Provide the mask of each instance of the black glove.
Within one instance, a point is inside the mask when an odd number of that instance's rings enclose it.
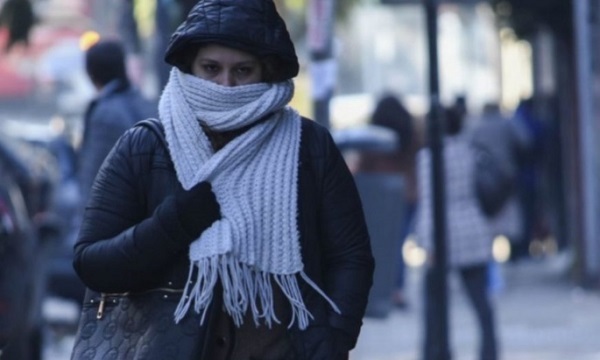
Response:
[[[212,190],[211,184],[207,182],[201,182],[188,191],[181,189],[175,194],[175,205],[179,220],[185,232],[194,240],[198,238],[202,232],[212,225],[213,223],[221,218],[220,207]]]

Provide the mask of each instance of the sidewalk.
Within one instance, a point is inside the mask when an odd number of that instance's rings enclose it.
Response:
[[[502,360],[600,360],[600,293],[584,291],[573,286],[568,277],[569,262],[568,255],[562,254],[545,260],[503,265],[505,287],[495,298],[497,326],[500,354]],[[366,318],[357,346],[350,356],[350,360],[420,360],[420,352],[422,328],[421,285],[422,269],[409,269],[407,283],[411,307],[407,310],[395,310],[384,320]],[[451,275],[449,279],[450,298],[449,305],[450,346],[455,360],[477,360],[478,334],[476,319],[457,279]]]
[[[504,290],[496,297],[496,314],[501,360],[600,360],[600,293],[586,291],[573,287],[567,279],[568,259],[561,256],[538,262],[532,262],[505,266],[503,270],[506,284]],[[411,306],[409,310],[396,310],[385,320],[365,318],[363,329],[356,348],[351,354],[350,360],[420,360],[421,322],[420,289],[421,269],[409,269],[407,282]],[[449,280],[450,294],[450,340],[454,360],[477,360],[478,333],[474,316],[456,278],[451,276]],[[47,346],[45,360],[67,360],[73,340],[71,335]]]

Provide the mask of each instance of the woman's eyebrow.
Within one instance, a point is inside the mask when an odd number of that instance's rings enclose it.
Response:
[[[206,61],[218,63],[220,61],[211,58],[209,57],[204,57],[200,56],[196,59],[202,61]]]
[[[235,63],[237,64],[240,65],[254,65],[259,63],[259,61],[257,60],[245,60],[241,61]]]

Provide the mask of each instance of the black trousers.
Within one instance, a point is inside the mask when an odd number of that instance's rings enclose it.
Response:
[[[494,317],[492,308],[488,293],[488,264],[485,263],[458,269],[458,272],[471,304],[476,314],[478,321],[481,335],[480,346],[480,360],[497,360],[497,343],[495,331]],[[451,360],[450,352],[442,342],[445,339],[441,339],[437,336],[439,327],[440,311],[439,303],[430,295],[433,282],[433,271],[431,268],[427,270],[425,281],[425,333],[423,357],[424,360]]]

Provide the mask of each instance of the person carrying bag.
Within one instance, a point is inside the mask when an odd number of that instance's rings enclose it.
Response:
[[[354,181],[328,130],[301,116],[288,105],[294,93],[293,77],[298,74],[299,64],[288,31],[271,0],[206,0],[198,2],[171,38],[164,60],[173,67],[159,102],[159,119],[150,126],[135,126],[121,137],[97,173],[75,248],[74,268],[88,289],[72,358],[77,359],[283,359],[346,359],[358,338],[373,276],[374,262],[361,204]]]

